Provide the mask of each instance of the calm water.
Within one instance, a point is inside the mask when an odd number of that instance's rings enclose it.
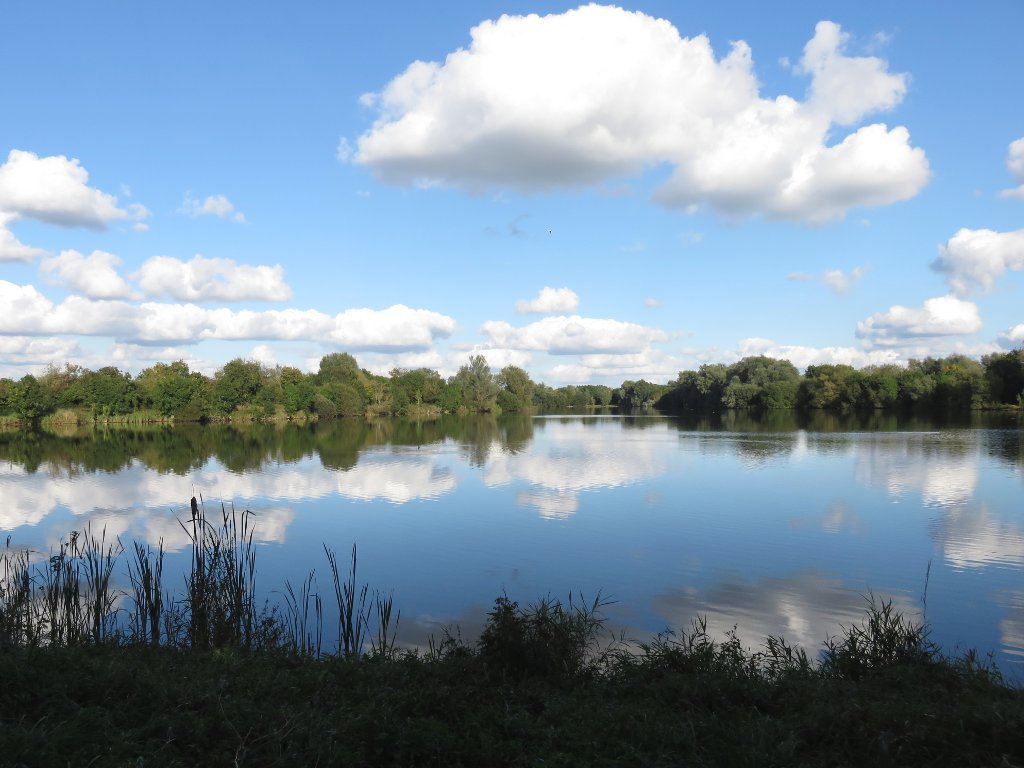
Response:
[[[166,570],[180,574],[187,539],[179,523],[194,492],[216,511],[223,500],[257,513],[258,586],[274,601],[285,584],[316,568],[325,595],[330,589],[322,543],[345,555],[358,542],[360,579],[394,596],[402,611],[399,642],[419,646],[446,625],[460,625],[464,638],[476,637],[488,607],[501,592],[526,603],[544,595],[601,594],[618,601],[607,610],[613,622],[639,640],[703,614],[717,633],[733,629],[752,647],[773,633],[817,651],[823,639],[861,616],[869,589],[915,616],[925,611],[937,642],[995,651],[1000,666],[1019,679],[1024,671],[1024,436],[1016,417],[975,417],[972,424],[946,425],[886,418],[851,423],[826,416],[802,425],[786,414],[767,421],[733,416],[721,421],[686,423],[664,417],[554,416],[337,423],[315,427],[181,428],[71,436],[0,434],[0,530],[15,543],[46,553],[71,531],[86,527],[153,544],[162,538],[173,554]],[[180,575],[165,576],[180,594]]]

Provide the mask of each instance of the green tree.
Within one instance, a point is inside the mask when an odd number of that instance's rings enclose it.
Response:
[[[188,365],[183,359],[168,364],[158,363],[142,372],[136,379],[144,405],[157,411],[160,415],[184,421],[200,421],[205,417],[208,407],[208,393],[212,385],[200,372],[191,372]]]
[[[1024,396],[1024,348],[1003,353],[994,353],[984,356],[981,361],[984,367],[990,401],[997,404],[1018,404]]]
[[[35,424],[44,415],[50,412],[49,405],[46,401],[46,394],[35,376],[28,374],[18,381],[10,398],[14,413],[19,419]]]
[[[792,408],[796,403],[800,379],[799,372],[791,362],[764,356],[749,356],[726,368],[725,375],[728,383],[723,394],[723,404],[729,408]]]
[[[128,414],[137,409],[141,398],[139,391],[130,374],[111,366],[107,366],[95,371],[87,371],[81,375],[80,382],[86,396],[86,403],[93,408],[97,415],[103,417]]]
[[[497,399],[498,404],[504,412],[519,412],[532,407],[535,385],[525,370],[513,365],[508,365],[499,372],[496,378],[496,382],[499,388]]]
[[[798,400],[802,406],[817,409],[842,410],[851,410],[861,402],[862,388],[861,376],[852,366],[841,364],[809,365],[800,384]]]
[[[261,365],[255,361],[236,358],[228,363],[216,373],[211,393],[211,404],[215,412],[224,415],[229,415],[241,405],[254,403],[266,377]]]
[[[468,364],[461,366],[455,377],[461,388],[463,396],[463,406],[472,412],[488,412],[496,410],[498,387],[484,355],[475,355],[470,357]]]
[[[665,388],[642,379],[638,381],[625,381],[618,390],[617,402],[620,407],[628,410],[650,408],[658,401],[666,388]]]
[[[280,385],[283,405],[287,414],[312,411],[315,389],[312,379],[295,367],[283,367],[280,372]]]

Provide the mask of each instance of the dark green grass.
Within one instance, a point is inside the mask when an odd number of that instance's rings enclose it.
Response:
[[[568,608],[550,599],[523,610],[503,597],[497,601],[483,637],[473,644],[443,639],[431,653],[312,657],[284,651],[224,649],[184,650],[140,644],[8,648],[0,652],[0,765],[62,765],[628,766],[903,765],[1010,766],[1024,763],[1024,698],[1020,689],[1006,686],[992,668],[967,657],[947,658],[928,645],[927,652],[874,657],[852,676],[828,663],[806,663],[780,649],[745,650],[737,638],[714,642],[699,621],[685,634],[661,637],[633,651],[603,643],[593,604]],[[863,642],[850,647],[847,633],[830,644],[838,653],[861,653]],[[886,606],[874,604],[861,630]]]
[[[256,571],[248,520],[224,509],[220,520],[209,521],[194,503],[187,527],[196,549],[180,600],[161,586],[161,551],[137,546],[130,574],[134,595],[113,595],[108,578],[121,546],[88,532],[65,545],[40,568],[10,549],[0,563],[0,766],[329,766],[1024,766],[1024,690],[1006,683],[990,660],[970,652],[950,657],[929,641],[927,627],[908,620],[888,602],[869,597],[862,622],[846,627],[814,656],[774,636],[751,648],[734,634],[715,639],[699,617],[687,629],[636,643],[609,636],[603,622],[604,599],[543,599],[525,608],[502,594],[495,602],[480,638],[470,641],[445,632],[422,654],[395,647],[390,601],[357,584],[355,550],[346,580],[328,549],[333,591],[342,615],[335,651],[322,653],[322,603],[314,576],[286,592],[286,606],[257,611],[252,603]]]

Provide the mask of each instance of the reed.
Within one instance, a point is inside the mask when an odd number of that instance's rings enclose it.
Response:
[[[0,647],[34,647],[39,641],[39,633],[35,614],[33,610],[29,552],[11,549],[11,540],[8,536],[4,551],[0,557],[2,568],[2,578],[0,578]]]
[[[161,640],[161,631],[164,603],[163,584],[164,542],[161,537],[155,551],[148,545],[134,542],[134,565],[128,562],[128,572],[134,595],[135,610],[132,615],[132,632],[134,637],[141,640],[148,640],[151,645],[159,647]]]
[[[233,506],[221,505],[221,518],[216,524],[207,517],[204,506],[193,496],[190,503],[191,517],[187,523],[178,522],[191,540],[191,568],[187,576],[184,611],[187,617],[187,633],[183,643],[192,648],[227,647],[252,648],[257,619],[254,602],[256,557],[253,542],[252,513],[247,510],[239,514]]]
[[[301,656],[320,658],[322,651],[323,629],[323,609],[321,597],[316,589],[315,571],[311,571],[301,584],[297,593],[288,580],[285,584],[285,603],[287,632],[285,636],[288,649]],[[312,606],[312,619],[310,614]]]
[[[361,656],[366,638],[367,628],[371,613],[371,607],[367,606],[368,585],[357,586],[356,574],[357,566],[357,548],[353,543],[350,568],[347,578],[343,581],[340,575],[336,554],[325,543],[324,548],[328,559],[338,610],[338,653],[348,658]]]

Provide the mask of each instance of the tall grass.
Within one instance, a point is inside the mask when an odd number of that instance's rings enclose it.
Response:
[[[252,648],[257,617],[254,603],[256,558],[253,543],[252,513],[246,510],[239,514],[233,506],[221,505],[220,519],[210,520],[205,511],[205,504],[199,504],[194,496],[190,501],[191,517],[187,523],[179,522],[191,541],[191,570],[187,576],[184,609],[187,616],[185,644],[192,648],[231,647]]]
[[[11,549],[9,538],[1,558],[3,575],[0,579],[0,644],[34,647],[39,645],[64,646],[86,643],[100,643],[114,639],[117,627],[116,606],[118,594],[110,585],[115,564],[122,551],[119,540],[107,541],[105,527],[98,537],[88,525],[83,533],[72,532],[68,539],[61,541],[57,551],[40,564],[33,565],[31,551]]]
[[[235,648],[250,651],[277,649],[303,656],[320,657],[323,653],[325,609],[313,570],[295,587],[287,581],[282,608],[268,605],[257,609],[255,515],[221,503],[220,513],[210,516],[202,499],[191,498],[188,518],[178,522],[189,538],[189,566],[180,598],[164,585],[165,548],[162,538],[156,548],[134,542],[126,567],[128,590],[115,586],[115,567],[125,550],[119,539],[109,540],[105,529],[96,536],[88,525],[83,532],[74,531],[47,556],[11,547],[10,538],[0,556],[0,646],[69,646],[105,643],[165,645],[191,649]],[[376,592],[371,599],[369,585],[357,583],[357,549],[353,544],[350,567],[344,577],[334,551],[325,545],[338,615],[336,654],[355,659],[370,654],[389,658],[397,652],[396,633],[401,612],[394,610],[393,597]]]

